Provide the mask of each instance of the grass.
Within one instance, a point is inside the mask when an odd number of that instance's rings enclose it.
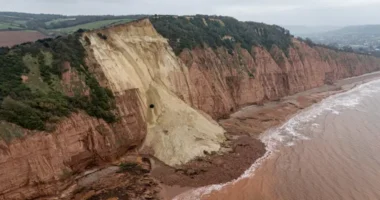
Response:
[[[125,23],[131,21],[131,19],[116,19],[114,20],[105,20],[88,23],[70,27],[59,29],[52,29],[57,32],[70,33],[77,31],[79,29],[90,29],[88,30],[100,28],[106,26],[113,24],[120,24]]]
[[[63,92],[64,91],[59,76],[55,75],[51,75],[52,80],[52,84],[50,86],[52,89]],[[49,52],[42,52],[44,56],[44,64],[50,66],[51,68],[53,61],[53,55]]]
[[[20,24],[24,25],[28,22],[25,20],[15,20],[14,22],[18,24]]]
[[[20,138],[23,136],[23,132],[21,128],[16,125],[6,122],[0,122],[0,138],[6,141],[6,142],[10,142],[12,139],[16,138]]]
[[[7,29],[19,30],[23,29],[22,27],[18,26],[18,24],[11,23],[5,22],[0,22],[0,30],[9,30]]]
[[[53,55],[49,52],[43,52],[44,58],[45,63],[43,64],[50,66],[52,65],[53,61]]]
[[[85,83],[85,76],[83,73],[79,73],[75,68],[71,68],[71,73],[70,77],[71,79],[69,84],[65,84],[62,86],[61,87],[58,81],[58,87],[54,85],[55,89],[62,91],[59,87],[64,88],[65,88],[66,91],[69,91],[71,88],[73,93],[75,96],[82,96],[88,88]],[[53,77],[53,84],[55,80]]]
[[[50,90],[48,84],[44,83],[41,77],[40,71],[39,68],[39,64],[36,58],[35,58],[30,55],[27,55],[23,57],[23,61],[25,64],[30,70],[27,76],[28,76],[28,81],[27,79],[26,85],[33,91],[41,91],[45,93],[48,93]]]
[[[60,83],[61,79],[60,80],[59,76],[55,75],[51,75],[51,78],[52,82],[50,86],[53,89],[57,91],[59,91],[63,92],[64,90],[62,84]]]
[[[17,31],[24,32],[39,32],[42,33],[40,31],[28,29],[20,29]]]
[[[60,19],[55,19],[44,23],[47,25],[48,25],[56,23],[65,21],[69,21],[76,20],[76,18],[58,18]]]
[[[27,56],[24,56],[23,60],[26,65],[30,70],[27,76],[28,76],[28,80],[25,84],[34,92],[38,90],[44,92],[45,94],[52,90],[52,89],[58,91],[64,92],[64,90],[60,80],[59,76],[51,74],[51,77],[52,81],[50,86],[46,83],[42,79],[39,67],[40,67],[37,58],[35,58],[30,55],[25,55]],[[53,55],[49,52],[43,52],[45,65],[51,66],[53,61]]]
[[[79,96],[83,95],[87,88],[83,80],[85,80],[85,75],[83,74],[76,73],[79,74],[79,79],[73,80],[72,84],[73,86],[73,91],[75,96]]]
[[[11,18],[19,18],[17,16],[13,16],[9,15],[0,14],[0,16]]]

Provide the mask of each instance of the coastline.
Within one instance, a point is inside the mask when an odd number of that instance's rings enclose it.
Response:
[[[206,157],[197,159],[187,164],[180,166],[175,169],[164,165],[159,165],[153,168],[151,173],[154,178],[160,181],[162,189],[161,195],[165,199],[172,199],[177,196],[193,189],[210,185],[227,183],[238,178],[253,164],[266,153],[265,146],[260,140],[259,136],[266,131],[272,128],[278,127],[303,110],[317,103],[330,96],[345,92],[365,83],[380,79],[380,72],[376,72],[369,74],[340,80],[331,85],[326,85],[285,97],[278,101],[271,101],[265,102],[261,105],[257,105],[245,106],[236,112],[231,114],[228,119],[219,120],[218,122],[226,131],[227,142],[223,146],[220,152],[216,152]]]
[[[351,78],[340,80],[331,85],[327,85],[285,97],[278,101],[270,101],[257,105],[246,106],[234,113],[230,114],[229,118],[217,121],[226,131],[227,140],[219,152],[210,152],[207,157],[198,158],[184,165],[174,167],[169,167],[153,157],[137,153],[123,156],[119,161],[87,172],[75,178],[75,182],[61,194],[61,199],[73,199],[77,200],[84,199],[96,200],[105,199],[141,199],[141,197],[148,199],[182,199],[183,194],[186,198],[189,192],[198,188],[218,184],[227,184],[231,181],[238,179],[253,165],[266,154],[266,146],[260,139],[261,134],[268,130],[281,125],[303,110],[317,103],[330,96],[350,90],[360,85],[380,78],[380,72],[373,73]],[[122,163],[134,163],[133,167],[129,166],[124,170],[120,167]]]

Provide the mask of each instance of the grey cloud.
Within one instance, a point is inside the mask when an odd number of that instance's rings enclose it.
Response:
[[[374,24],[380,16],[375,8],[380,6],[380,0],[253,0],[188,0],[184,1],[178,0],[10,0],[0,0],[1,10],[38,13],[55,13],[71,15],[82,14],[113,14],[117,15],[126,14],[175,14],[179,15],[200,14],[212,14],[233,16],[241,20],[266,22],[267,23],[285,25],[339,25],[362,24]]]

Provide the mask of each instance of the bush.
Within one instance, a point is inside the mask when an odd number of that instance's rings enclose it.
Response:
[[[54,39],[48,39],[40,40],[34,43],[26,43],[15,47],[11,49],[4,48],[0,50],[0,120],[11,122],[28,129],[37,130],[47,130],[52,131],[54,126],[50,123],[57,123],[60,118],[69,116],[70,114],[78,109],[82,109],[92,116],[103,119],[108,122],[116,122],[116,117],[112,111],[115,107],[114,97],[112,93],[109,89],[101,87],[93,75],[86,70],[87,68],[84,60],[85,56],[85,51],[79,39],[80,33]],[[60,78],[66,69],[62,67],[64,62],[68,62],[81,75],[78,77],[84,77],[84,81],[91,92],[89,96],[79,95],[74,97],[70,97],[66,95],[61,91],[53,86],[53,76]],[[39,65],[38,70],[42,80],[48,87],[42,91],[37,89],[32,90],[25,84],[21,78],[22,75],[28,75],[29,69],[22,59],[27,55],[33,57],[31,65]],[[46,62],[44,53],[52,54],[51,62]],[[48,122],[49,127],[45,126]]]
[[[87,30],[85,29],[83,29],[81,28],[77,30],[76,33],[83,33]]]
[[[97,33],[98,37],[99,37],[104,40],[107,40],[107,36],[101,33]]]
[[[0,55],[4,55],[8,53],[9,52],[9,48],[7,47],[0,47]]]
[[[306,38],[305,42],[308,46],[312,47],[316,46],[316,45],[310,38]]]
[[[190,49],[197,47],[202,47],[206,46],[214,48],[221,47],[225,47],[229,53],[233,51],[236,44],[239,44],[250,53],[252,46],[263,46],[269,50],[275,45],[282,49],[287,54],[289,46],[291,45],[291,36],[289,32],[283,28],[275,25],[267,25],[262,23],[248,22],[242,22],[230,17],[210,16],[196,15],[198,16],[186,17],[163,16],[151,17],[151,20],[155,28],[160,34],[169,39],[169,43],[177,55],[187,48]],[[205,24],[203,20],[205,20],[207,24]]]

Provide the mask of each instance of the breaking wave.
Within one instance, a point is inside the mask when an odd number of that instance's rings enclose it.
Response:
[[[195,200],[200,199],[203,195],[207,195],[216,190],[220,190],[227,185],[233,184],[242,179],[252,177],[256,169],[261,166],[264,161],[276,152],[277,152],[280,146],[291,146],[296,145],[297,141],[304,140],[311,140],[310,136],[304,135],[301,130],[305,128],[304,125],[311,122],[323,114],[328,114],[339,115],[343,109],[356,109],[356,107],[363,99],[372,95],[380,91],[380,80],[376,80],[358,86],[353,89],[346,92],[331,96],[297,114],[285,123],[279,127],[270,129],[261,135],[260,139],[266,146],[267,151],[264,156],[259,159],[237,179],[227,183],[213,185],[195,189],[179,195],[173,199],[176,200]],[[320,128],[320,124],[314,123],[311,126],[312,130]]]

